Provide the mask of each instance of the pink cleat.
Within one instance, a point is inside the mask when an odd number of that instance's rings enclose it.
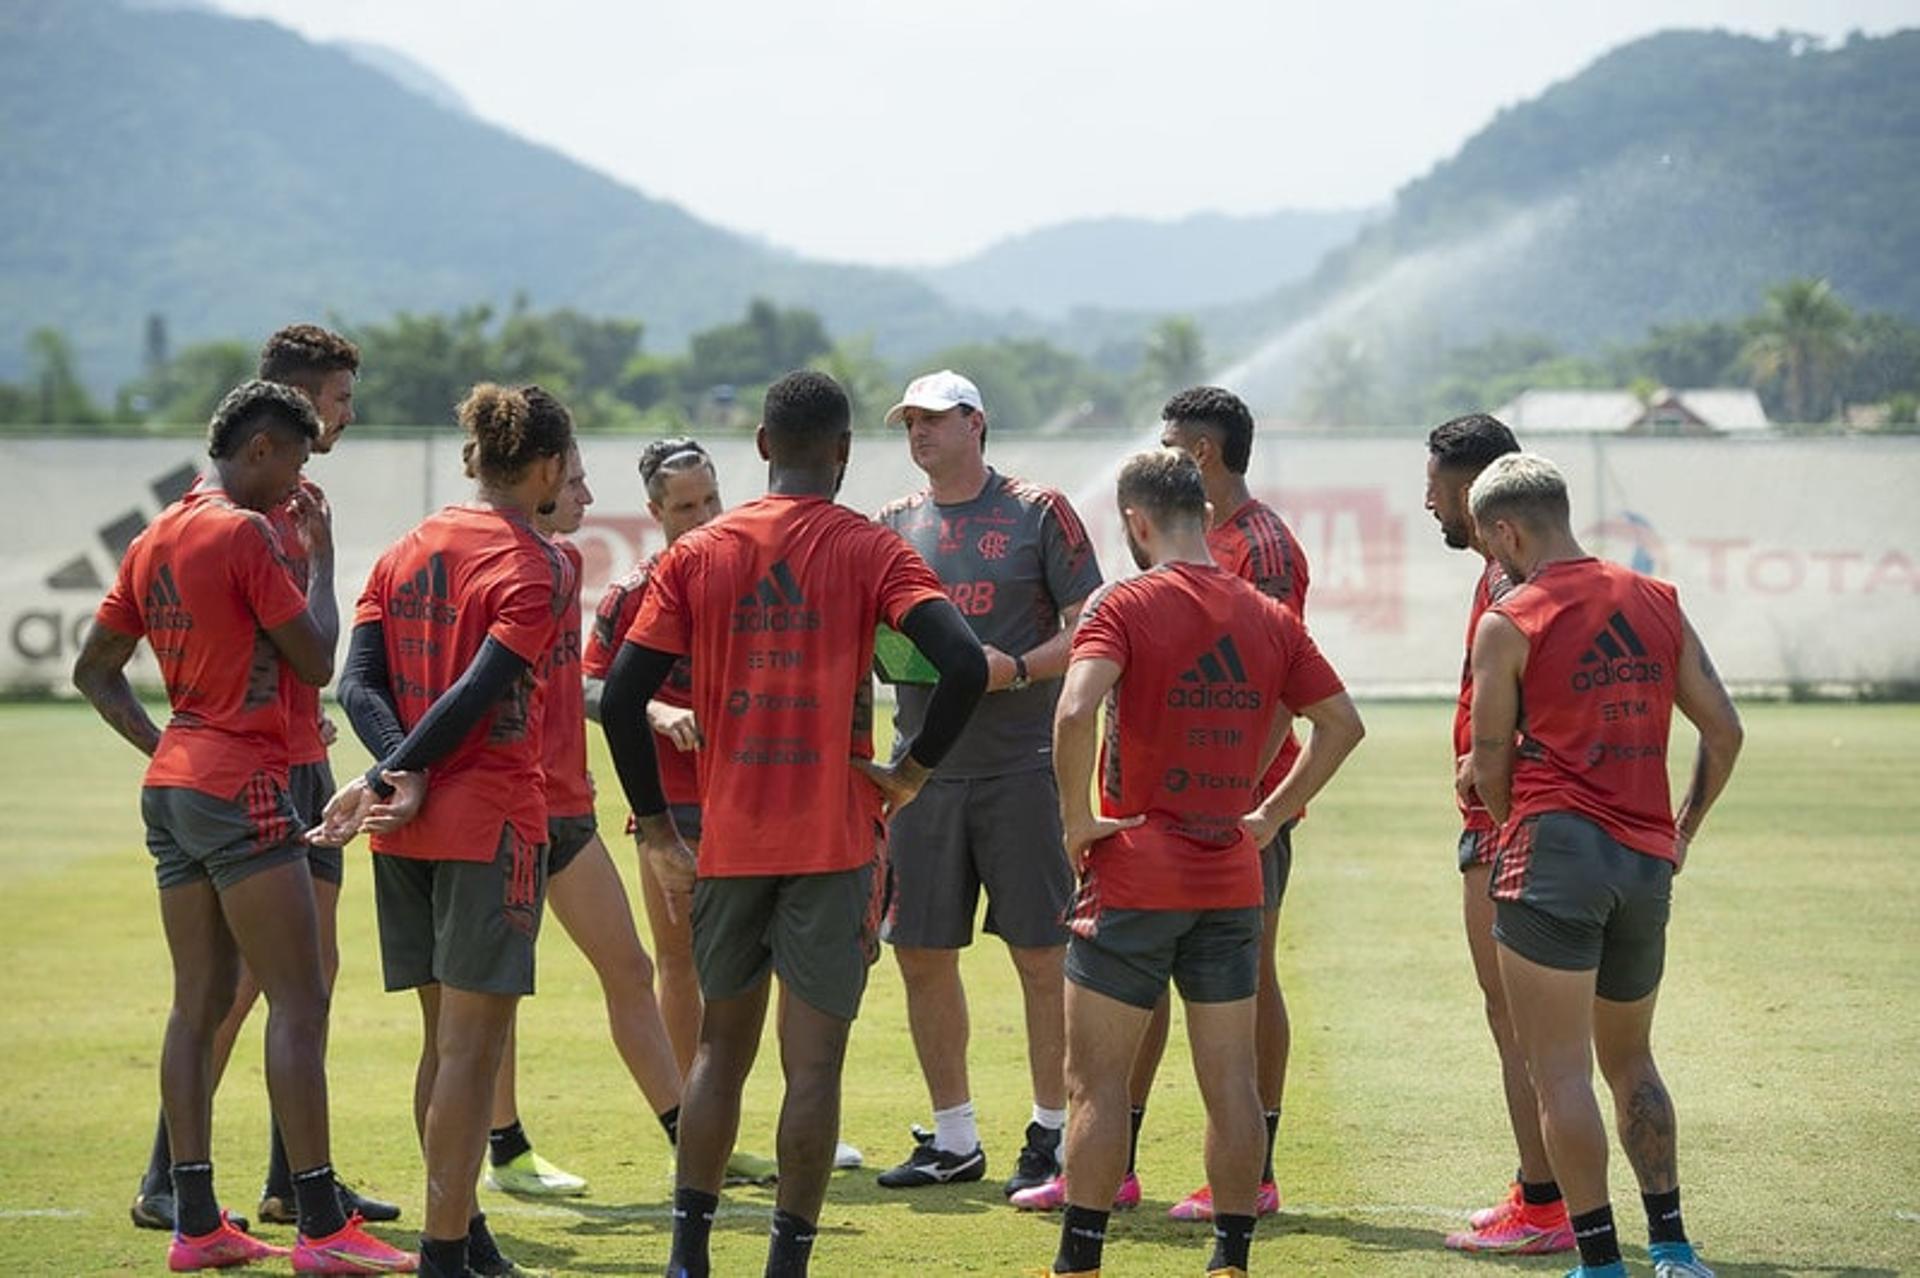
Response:
[[[1010,1196],[1009,1201],[1016,1209],[1028,1211],[1052,1211],[1062,1209],[1069,1200],[1064,1176],[1055,1176],[1037,1185],[1021,1190]],[[1113,1202],[1114,1210],[1127,1210],[1137,1207],[1141,1200],[1141,1189],[1137,1174],[1129,1172],[1116,1192]]]
[[[1475,1231],[1482,1230],[1518,1211],[1524,1203],[1521,1184],[1517,1180],[1510,1183],[1507,1196],[1495,1205],[1474,1211],[1469,1217],[1469,1229]]]
[[[1213,1220],[1214,1208],[1210,1186],[1204,1185],[1169,1209],[1169,1217],[1176,1220],[1195,1222]],[[1255,1208],[1257,1217],[1273,1214],[1279,1210],[1281,1199],[1276,1182],[1270,1180],[1261,1183],[1257,1192]]]
[[[417,1255],[396,1248],[365,1232],[363,1218],[355,1213],[336,1234],[316,1239],[299,1236],[293,1254],[293,1269],[296,1275],[354,1275],[388,1273],[413,1273],[417,1271]]]
[[[290,1255],[288,1249],[272,1246],[235,1228],[223,1210],[220,1225],[216,1230],[197,1237],[184,1236],[176,1231],[168,1251],[168,1268],[175,1272],[190,1272],[205,1269],[231,1267]]]
[[[1484,1225],[1448,1235],[1444,1243],[1450,1249],[1471,1252],[1491,1252],[1513,1254],[1544,1254],[1571,1251],[1576,1243],[1564,1202],[1534,1206],[1522,1203],[1518,1208],[1497,1216]]]

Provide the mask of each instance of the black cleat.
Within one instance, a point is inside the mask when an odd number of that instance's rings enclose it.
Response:
[[[135,1227],[172,1232],[175,1228],[175,1203],[173,1190],[169,1187],[152,1192],[142,1192],[137,1195],[130,1209],[130,1217]],[[228,1214],[227,1221],[242,1233],[249,1232],[249,1221],[243,1216]]]
[[[503,1255],[482,1214],[470,1221],[468,1236],[468,1271],[477,1278],[545,1278],[545,1271],[528,1268]]]
[[[1014,1175],[1004,1183],[1003,1192],[1009,1197],[1022,1190],[1040,1185],[1064,1173],[1060,1160],[1061,1131],[1044,1127],[1037,1123],[1030,1123],[1026,1129],[1024,1146],[1020,1152]]]
[[[915,1125],[912,1130],[916,1144],[907,1161],[877,1176],[877,1184],[887,1188],[910,1188],[977,1181],[983,1178],[987,1164],[980,1144],[967,1154],[938,1150],[933,1143],[933,1134]]]
[[[335,1186],[343,1213],[350,1217],[358,1213],[364,1221],[382,1223],[397,1220],[401,1214],[398,1205],[363,1197],[336,1177]],[[292,1226],[298,1223],[297,1202],[291,1189],[277,1190],[270,1187],[264,1191],[258,1209],[261,1221]]]

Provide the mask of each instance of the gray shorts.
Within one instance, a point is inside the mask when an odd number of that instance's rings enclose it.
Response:
[[[548,846],[547,875],[549,880],[564,871],[597,834],[597,819],[592,813],[580,816],[550,817],[547,824],[549,841]]]
[[[807,875],[698,878],[695,886],[691,923],[693,956],[703,996],[710,1001],[735,998],[754,988],[771,970],[777,973],[788,992],[826,1014],[851,1021],[859,1011],[869,968],[877,955],[876,931],[881,907],[876,887],[884,881],[875,864],[845,871]]]
[[[1281,905],[1289,882],[1293,857],[1291,834],[1297,823],[1297,819],[1283,825],[1272,841],[1260,849],[1260,856],[1263,884],[1263,907],[1268,910],[1278,909]]]
[[[1463,829],[1457,848],[1457,867],[1463,874],[1476,865],[1492,865],[1497,856],[1499,842],[1497,831],[1469,829]]]
[[[891,944],[922,948],[960,948],[970,944],[980,891],[984,885],[988,903],[984,929],[1018,948],[1063,946],[1069,937],[1062,920],[1074,896],[1074,878],[1065,855],[1056,784],[1051,770],[1041,769],[987,778],[946,780],[936,776],[891,820],[889,838],[892,899],[882,936]]]
[[[505,825],[494,859],[486,862],[438,861],[377,854],[373,858],[376,909],[385,986],[390,992],[436,983],[475,993],[529,995],[534,992],[535,950],[546,890],[546,845],[528,845]]]
[[[163,890],[206,879],[218,891],[224,891],[252,874],[307,857],[307,846],[299,840],[304,828],[283,785],[266,774],[258,772],[234,799],[228,800],[183,787],[146,787],[140,793],[148,849],[154,859],[157,884]]]
[[[1665,931],[1669,916],[1673,867],[1669,861],[1627,849],[1591,820],[1571,813],[1553,812],[1526,819],[1502,840],[1490,888],[1496,910],[1493,933],[1498,942],[1532,962],[1564,971],[1596,971],[1597,996],[1615,1002],[1635,1002],[1657,989],[1664,969]]]
[[[1165,992],[1170,977],[1188,1003],[1225,1003],[1253,997],[1257,989],[1262,920],[1260,908],[1177,911],[1100,908],[1086,933],[1076,929],[1067,948],[1065,971],[1068,981],[1135,1007],[1152,1010]]]
[[[306,830],[318,825],[325,808],[335,793],[335,781],[328,762],[324,760],[291,766],[289,776],[289,788],[294,808]],[[310,871],[314,879],[340,886],[344,878],[344,848],[335,846],[308,845]]]

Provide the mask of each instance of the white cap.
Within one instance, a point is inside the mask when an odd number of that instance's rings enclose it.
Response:
[[[901,401],[887,412],[884,421],[889,425],[902,422],[906,408],[917,408],[931,412],[944,412],[962,404],[977,411],[985,411],[980,391],[973,382],[948,368],[916,378],[907,385]]]

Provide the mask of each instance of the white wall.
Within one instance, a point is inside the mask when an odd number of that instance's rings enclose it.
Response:
[[[1576,525],[1591,549],[1671,579],[1725,676],[1736,683],[1917,680],[1920,668],[1920,438],[1719,440],[1560,438],[1542,443],[1572,482]],[[1349,682],[1363,691],[1444,690],[1457,683],[1474,562],[1469,554],[1447,551],[1422,503],[1424,450],[1421,440],[1276,435],[1259,438],[1250,481],[1295,527],[1313,567],[1308,623]],[[159,510],[153,481],[205,458],[194,440],[13,438],[0,447],[0,688],[61,686],[89,618],[118,561],[101,530],[121,520],[128,528]],[[349,435],[338,452],[309,466],[335,507],[339,591],[346,610],[380,549],[428,510],[467,492],[451,433],[424,440],[373,440]],[[1110,574],[1130,569],[1112,511],[1111,480],[1119,459],[1144,439],[993,439],[989,458],[1004,469],[1066,490],[1101,543],[1101,562]],[[582,532],[589,609],[607,580],[659,544],[634,470],[639,440],[594,438],[583,445],[596,503]],[[869,511],[919,481],[896,437],[861,436],[842,500]],[[765,471],[747,440],[715,445],[725,500],[736,503],[760,491]],[[48,579],[66,566],[79,583],[57,589]]]

